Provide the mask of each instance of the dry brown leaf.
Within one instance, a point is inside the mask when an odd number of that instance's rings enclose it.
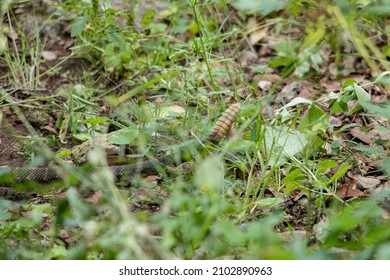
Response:
[[[52,61],[56,59],[57,59],[57,55],[56,52],[50,51],[42,51],[41,54],[44,59],[48,61]]]
[[[340,81],[334,80],[329,80],[328,77],[324,77],[326,78],[321,79],[321,84],[325,90],[325,91],[329,93],[330,92],[336,92],[340,91],[341,87],[341,85]]]
[[[274,83],[280,80],[281,78],[282,77],[276,74],[260,74],[255,76],[254,75],[253,79],[255,82],[264,81],[271,81],[269,82]]]
[[[257,83],[257,84],[260,90],[265,91],[269,90],[272,86],[273,83],[271,81],[261,80]]]
[[[349,180],[338,188],[336,192],[336,195],[343,199],[359,197],[365,196],[364,192],[360,191],[358,188],[355,180],[351,179],[352,180]]]
[[[341,119],[331,115],[329,117],[329,123],[335,127],[337,128],[342,126],[343,125],[343,121]]]
[[[260,41],[267,36],[268,32],[268,26],[261,28],[251,33],[250,32],[249,38],[249,42],[250,42],[252,46],[256,44]]]
[[[380,180],[377,179],[373,177],[366,177],[356,174],[354,174],[351,178],[355,180],[356,180],[357,187],[358,186],[362,188],[367,189],[370,191],[372,191],[380,184]]]
[[[382,166],[383,164],[383,160],[374,160],[376,161],[369,162],[368,165],[373,168],[376,169]]]
[[[275,100],[275,102],[285,103],[285,104],[289,102],[293,99],[298,96],[298,95],[301,91],[302,87],[302,83],[298,81],[293,81],[285,86],[282,90],[277,96]]]
[[[150,182],[154,182],[159,180],[160,178],[159,176],[155,175],[150,175],[146,177],[145,176],[145,181]]]
[[[99,190],[99,191],[94,192],[94,193],[88,200],[95,206],[97,206],[99,204],[102,197],[102,191]]]
[[[242,65],[245,66],[251,65],[255,64],[258,57],[256,53],[252,51],[249,50],[241,52],[240,59]]]
[[[367,144],[372,144],[372,140],[366,133],[362,132],[360,128],[358,127],[354,127],[349,131],[351,135],[358,139]]]

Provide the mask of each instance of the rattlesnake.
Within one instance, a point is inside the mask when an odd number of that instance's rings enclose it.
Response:
[[[173,155],[167,155],[159,158],[140,162],[138,163],[113,166],[108,166],[109,169],[113,174],[117,178],[127,175],[142,173],[143,174],[157,174],[166,166],[175,164],[177,161],[177,156]],[[42,183],[46,183],[59,180],[65,176],[61,174],[58,168],[50,167],[24,168],[16,168],[2,167],[14,174],[14,182],[21,182],[26,180],[38,182]],[[219,141],[227,135],[231,130],[235,118],[240,112],[240,103],[235,103],[228,108],[217,121],[207,139],[214,142]],[[95,167],[91,172],[95,172],[99,170],[99,167]]]

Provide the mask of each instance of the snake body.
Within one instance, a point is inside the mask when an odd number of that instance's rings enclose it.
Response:
[[[174,165],[177,161],[175,155],[167,155],[158,158],[139,162],[137,163],[103,167],[95,167],[90,170],[86,172],[86,175],[90,175],[103,169],[108,168],[114,176],[114,177],[119,178],[126,175],[139,174],[147,175],[154,174],[158,174],[167,166]],[[10,170],[14,175],[14,182],[19,183],[25,181],[32,181],[42,183],[49,183],[53,181],[61,180],[64,176],[64,172],[61,172],[59,168],[47,167],[39,167],[35,168],[14,168]]]
[[[183,149],[181,149],[178,155],[167,155],[154,159],[138,162],[139,163],[112,166],[108,166],[109,169],[116,178],[120,178],[125,175],[140,174],[150,175],[151,174],[158,174],[163,170],[165,166],[173,165],[178,162],[182,162],[188,160],[183,156],[184,154]],[[47,167],[39,167],[35,168],[14,168],[10,169],[10,173],[14,174],[14,182],[33,181],[41,183],[47,183],[62,179],[65,175],[61,172],[59,168]],[[239,103],[235,103],[228,108],[222,115],[214,126],[211,133],[207,139],[212,142],[218,141],[227,135],[230,131],[235,117],[240,113],[240,107]],[[87,173],[91,174],[98,171],[104,167],[96,167]],[[188,147],[184,147],[188,152]],[[191,146],[192,150],[194,148],[192,144]]]

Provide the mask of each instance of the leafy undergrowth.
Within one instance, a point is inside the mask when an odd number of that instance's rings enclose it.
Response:
[[[0,168],[0,259],[372,259],[390,259],[389,118],[390,63],[388,1],[288,1],[249,0],[215,1],[66,1],[37,1],[7,1],[1,3],[0,58],[0,164],[11,167],[49,165],[56,163],[67,174],[62,181],[46,185],[29,182],[8,186],[13,176]],[[235,131],[218,145],[191,151],[194,159],[177,167],[170,167],[158,176],[131,175],[126,182],[116,182],[107,168],[90,176],[66,163],[75,145],[108,133],[108,141],[120,148],[120,155],[128,162],[158,157],[192,141],[202,142],[224,110],[236,101],[242,105],[235,124]],[[89,164],[107,166],[108,158],[97,148],[88,153]]]

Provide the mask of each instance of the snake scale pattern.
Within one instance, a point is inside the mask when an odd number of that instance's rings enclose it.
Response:
[[[113,166],[107,166],[116,178],[120,178],[125,175],[138,174],[150,175],[151,174],[159,174],[165,166],[174,165],[177,161],[175,155],[168,155],[155,159],[143,161],[137,163]],[[41,183],[47,183],[58,180],[59,180],[65,176],[61,173],[58,168],[48,167],[40,167],[36,168],[12,168],[11,172],[15,175],[14,182],[33,181]],[[208,138],[210,140],[219,141],[230,133],[235,117],[240,113],[240,103],[235,103],[228,108],[222,115],[214,126]],[[89,172],[91,173],[99,171],[99,167],[96,167]],[[186,161],[181,156],[182,161]]]

